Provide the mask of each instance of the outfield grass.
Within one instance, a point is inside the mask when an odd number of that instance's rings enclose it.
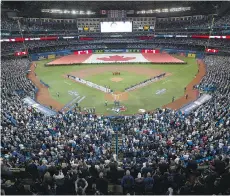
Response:
[[[135,66],[152,68],[173,74],[164,79],[142,88],[136,90],[129,93],[129,99],[123,102],[121,103],[127,107],[127,111],[121,114],[130,114],[137,113],[139,109],[144,109],[149,110],[157,108],[171,102],[173,96],[177,98],[181,97],[184,93],[184,87],[190,83],[196,74],[198,69],[198,66],[195,59],[184,57],[179,58],[187,62],[185,65],[181,64],[176,65],[172,64],[155,65],[147,64],[136,64]],[[85,67],[90,68],[100,67],[100,65],[63,66],[51,67],[46,67],[43,65],[51,60],[36,61],[37,64],[36,73],[40,79],[50,85],[49,91],[52,97],[65,105],[74,98],[68,94],[68,90],[77,91],[82,96],[87,96],[80,104],[83,107],[96,107],[96,112],[103,114],[114,114],[114,112],[110,110],[113,106],[113,102],[109,103],[108,107],[103,106],[105,102],[104,93],[97,90],[75,82],[65,78],[62,76],[74,71],[75,72],[84,69]],[[147,76],[141,75],[136,75],[125,71],[121,76],[113,76],[116,77],[121,77],[125,80],[117,83],[110,81],[111,76],[111,72],[106,72],[101,74],[90,76],[88,80],[104,86],[105,85],[109,85],[117,91],[122,91],[128,85],[134,84],[147,79]],[[156,90],[166,89],[165,94],[156,95]],[[134,66],[134,64],[131,65],[127,64],[119,64],[116,66]],[[56,97],[56,92],[60,92],[60,97]],[[113,65],[105,65],[108,66],[115,66]]]

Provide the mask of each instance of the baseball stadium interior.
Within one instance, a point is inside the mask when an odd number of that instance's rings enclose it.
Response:
[[[224,1],[76,1],[1,1],[1,184],[1,195],[230,195],[230,1]]]

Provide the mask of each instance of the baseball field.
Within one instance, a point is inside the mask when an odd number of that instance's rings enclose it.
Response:
[[[177,99],[184,96],[184,89],[194,78],[198,71],[198,65],[196,59],[181,56],[176,58],[178,58],[188,63],[186,64],[122,64],[105,64],[95,65],[85,64],[73,66],[45,66],[45,64],[50,62],[53,60],[47,60],[37,61],[35,72],[38,79],[49,85],[48,91],[51,98],[59,105],[54,109],[59,109],[71,102],[73,103],[78,102],[82,109],[85,108],[87,109],[95,107],[97,114],[113,115],[117,113],[114,110],[114,100],[119,100],[120,104],[125,109],[119,114],[131,114],[138,113],[140,109],[143,109],[149,111],[163,106],[171,102],[173,97]],[[113,90],[113,93],[105,93],[96,89],[77,82],[67,77],[67,75],[75,76],[102,86],[106,86]],[[127,92],[124,89],[162,73],[166,73],[165,77],[141,88],[140,88]],[[113,72],[119,72],[121,75],[113,75]],[[44,100],[42,104],[50,106]],[[106,107],[105,103],[106,99],[108,103]]]

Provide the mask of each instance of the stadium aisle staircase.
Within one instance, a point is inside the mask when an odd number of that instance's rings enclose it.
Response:
[[[116,133],[113,134],[113,135],[111,148],[113,153],[116,153]],[[122,147],[122,135],[120,134],[118,134],[118,150],[121,145]],[[118,159],[122,159],[123,158],[123,154],[119,152],[118,155]]]

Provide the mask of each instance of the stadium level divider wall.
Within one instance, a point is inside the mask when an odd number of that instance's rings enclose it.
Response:
[[[163,53],[174,54],[187,57],[196,58],[202,58],[204,53],[196,51],[186,50],[167,49],[161,48],[163,49],[106,49],[86,50],[78,50],[80,51],[74,50],[64,50],[60,51],[50,52],[41,53],[31,54],[31,59],[34,61],[38,61],[46,59],[52,59],[56,58],[73,54],[87,54],[91,53],[95,54],[112,53]]]

